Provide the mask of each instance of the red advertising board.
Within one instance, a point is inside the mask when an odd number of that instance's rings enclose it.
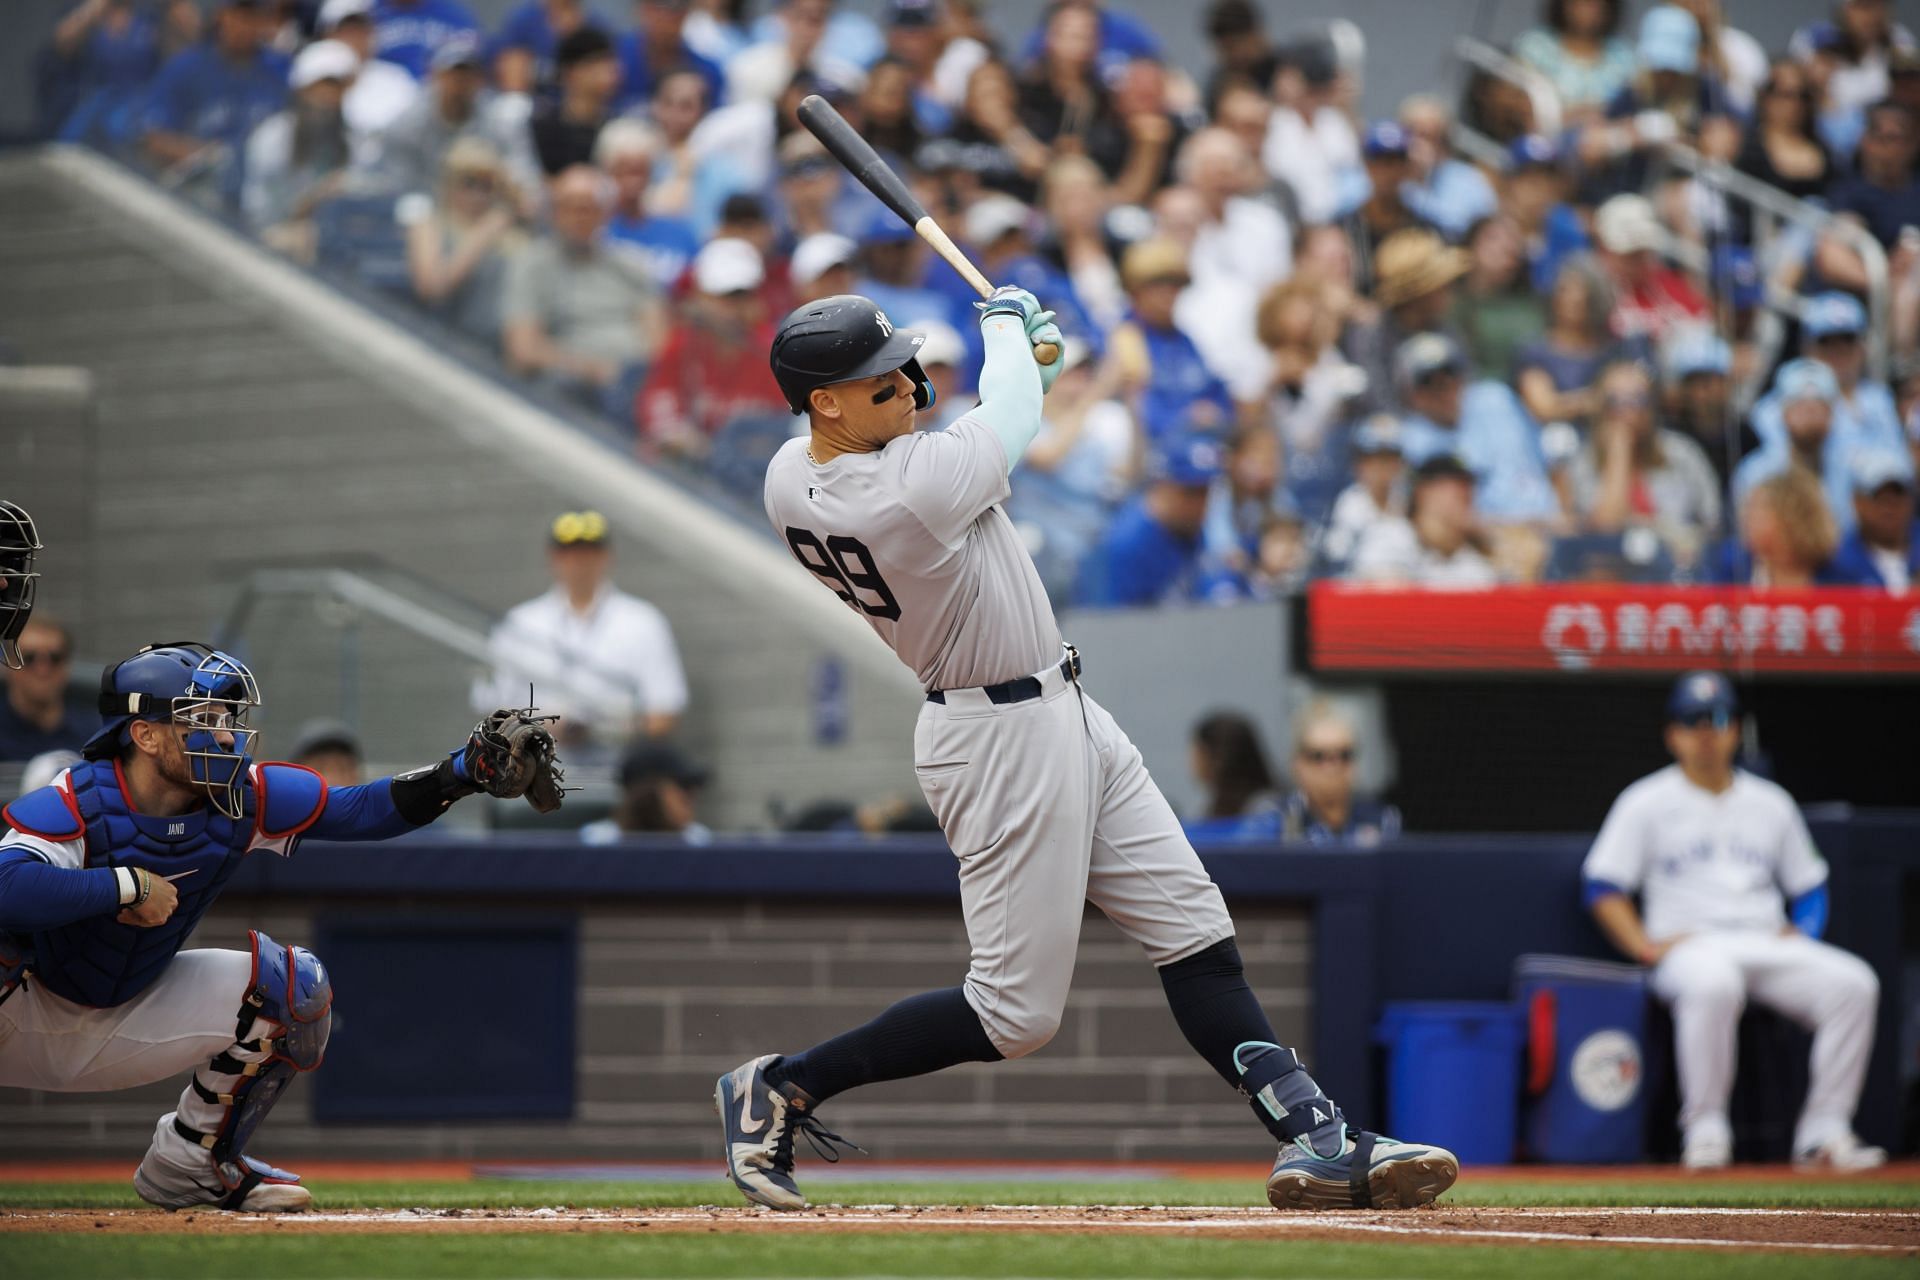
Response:
[[[1889,674],[1920,676],[1920,596],[1899,597],[1861,589],[1769,591],[1719,587],[1642,587],[1611,584],[1538,586],[1475,590],[1383,588],[1322,581],[1309,588],[1308,651],[1312,668],[1323,671],[1670,672],[1705,666],[1770,673]]]

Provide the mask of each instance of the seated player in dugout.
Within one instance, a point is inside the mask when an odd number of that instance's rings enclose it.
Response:
[[[1063,641],[1034,563],[1003,508],[1014,469],[1041,428],[1042,397],[1060,368],[1035,350],[1061,340],[1050,313],[1026,290],[1002,288],[980,305],[985,359],[977,405],[943,431],[915,430],[934,393],[919,360],[924,334],[897,328],[869,298],[832,295],[792,312],[776,336],[769,360],[792,409],[809,417],[810,435],[786,442],[768,465],[764,500],[771,522],[804,568],[859,616],[914,670],[926,692],[915,733],[914,765],[922,791],[955,855],[972,956],[963,984],[903,999],[866,1024],[796,1053],[759,1055],[716,1081],[728,1175],[752,1202],[792,1210],[807,1204],[794,1178],[794,1139],[804,1133],[824,1158],[839,1158],[815,1112],[836,1095],[865,1084],[926,1074],[962,1063],[1019,1058],[1043,1048],[1059,1028],[1075,964],[1085,902],[1093,901],[1156,965],[1175,1019],[1190,1044],[1282,1146],[1265,1188],[1276,1208],[1408,1208],[1431,1202],[1458,1177],[1457,1157],[1435,1146],[1399,1142],[1355,1128],[1276,1035],[1247,982],[1227,908],[1133,744],[1079,682],[1079,655]]]
[[[1675,1060],[1681,1093],[1682,1163],[1690,1169],[1718,1169],[1732,1162],[1734,1136],[1729,1117],[1739,1019],[1748,1002],[1775,1010],[1813,1032],[1808,1092],[1794,1134],[1796,1167],[1854,1172],[1883,1165],[1887,1152],[1861,1142],[1851,1129],[1870,1058],[1879,990],[1877,975],[1862,959],[1820,940],[1828,917],[1828,870],[1792,797],[1776,784],[1735,767],[1740,711],[1731,683],[1719,672],[1699,671],[1680,677],[1669,700],[1665,738],[1674,763],[1630,785],[1613,803],[1583,867],[1585,899],[1601,929],[1623,953],[1650,969],[1650,988],[1672,1010]]]
[[[523,795],[542,812],[559,805],[560,779],[545,724],[520,712],[495,712],[460,747],[430,765],[362,785],[332,788],[311,768],[253,759],[257,731],[247,723],[261,696],[251,671],[230,655],[195,642],[149,646],[103,672],[99,702],[101,725],[85,745],[82,761],[0,810],[0,1087],[102,1093],[193,1072],[174,1110],[162,1116],[132,1182],[142,1200],[168,1209],[299,1210],[312,1199],[297,1177],[245,1154],[250,1138],[295,1075],[319,1067],[329,1034],[334,993],[326,969],[312,953],[253,931],[246,951],[181,948],[248,854],[265,851],[289,857],[303,839],[382,840],[423,827],[468,794]]]

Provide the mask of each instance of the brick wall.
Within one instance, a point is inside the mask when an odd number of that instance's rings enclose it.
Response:
[[[580,915],[576,1108],[571,1121],[407,1126],[315,1126],[305,1090],[296,1083],[257,1143],[269,1157],[551,1159],[624,1161],[704,1159],[716,1152],[710,1097],[715,1076],[757,1053],[795,1049],[864,1020],[898,997],[958,982],[967,960],[963,926],[949,904],[886,904],[859,912],[816,905],[750,901],[740,904],[670,902],[636,907],[585,906]],[[939,1075],[880,1085],[837,1099],[825,1114],[831,1125],[883,1159],[1257,1159],[1272,1146],[1236,1097],[1189,1051],[1166,1009],[1155,974],[1136,947],[1091,911],[1083,929],[1075,986],[1060,1034],[1045,1051],[1017,1062],[963,1067]],[[0,1091],[0,1129],[9,1158],[136,1158],[185,1076],[107,1096]],[[1303,910],[1273,908],[1236,913],[1249,974],[1282,1038],[1309,1056],[1310,923]],[[250,924],[284,942],[310,942],[326,903],[297,912],[265,903],[229,906],[205,920],[193,945],[236,946]],[[476,1046],[489,1034],[511,1034],[509,1010],[500,1027],[476,1029]],[[475,1046],[448,1046],[449,1073]],[[337,997],[350,1020],[351,991]]]

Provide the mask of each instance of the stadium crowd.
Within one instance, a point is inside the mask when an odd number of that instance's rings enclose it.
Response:
[[[754,498],[766,457],[794,428],[765,362],[772,326],[794,304],[855,290],[926,334],[936,425],[964,411],[982,354],[966,285],[844,173],[792,117],[806,93],[826,95],[889,157],[994,281],[1025,286],[1059,312],[1068,361],[1010,506],[1057,601],[1097,605],[1273,598],[1316,576],[1454,586],[1593,577],[1907,590],[1920,563],[1914,496],[1920,424],[1920,54],[1887,0],[1837,0],[1774,55],[1726,21],[1719,0],[1628,7],[1623,0],[1550,0],[1509,52],[1557,97],[1557,128],[1509,78],[1473,75],[1458,105],[1416,94],[1391,118],[1362,118],[1354,50],[1326,33],[1276,41],[1249,0],[1214,0],[1199,12],[1216,61],[1198,77],[1168,64],[1153,30],[1093,0],[1038,5],[1030,32],[990,30],[972,0],[890,0],[874,19],[827,0],[637,0],[620,12],[579,0],[526,0],[488,31],[456,0],[222,0],[206,15],[191,1],[80,0],[57,28],[38,86],[47,134],[113,151],[240,219],[278,251],[389,290],[500,357],[513,373],[617,418],[647,464],[691,466]],[[1673,160],[1694,155],[1827,211],[1824,221],[1776,222]],[[1868,320],[1882,258],[1889,283],[1883,329]],[[1871,376],[1870,349],[1886,340],[1889,378]]]

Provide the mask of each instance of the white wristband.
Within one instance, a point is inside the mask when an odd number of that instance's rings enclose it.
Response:
[[[137,877],[133,869],[123,866],[114,868],[119,887],[119,902],[123,907],[132,903],[139,897],[139,885]]]

